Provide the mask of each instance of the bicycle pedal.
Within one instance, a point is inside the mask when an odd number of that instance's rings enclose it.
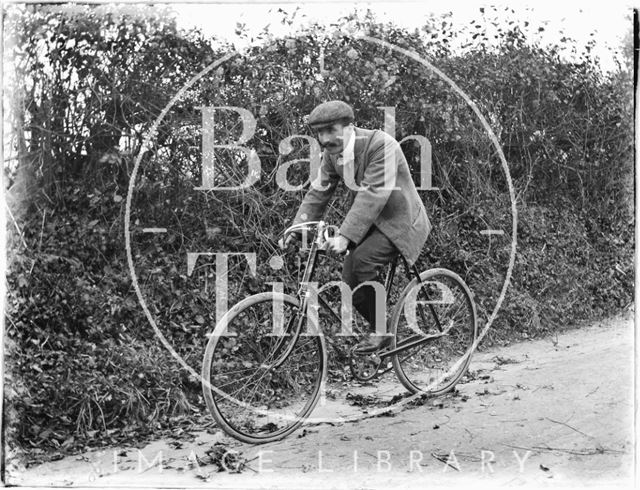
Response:
[[[374,378],[380,374],[380,367],[382,362],[383,361],[374,355],[368,354],[365,356],[352,356],[350,359],[350,367],[353,377],[360,381],[368,381]]]
[[[385,367],[379,367],[377,371],[376,376],[380,376],[390,371],[390,370],[394,368],[392,366],[389,366]]]

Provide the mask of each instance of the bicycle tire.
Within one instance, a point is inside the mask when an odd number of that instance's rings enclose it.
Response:
[[[231,308],[217,325],[206,346],[202,369],[202,385],[205,402],[216,423],[231,437],[252,444],[262,444],[282,439],[296,430],[315,407],[320,398],[322,385],[326,376],[327,365],[325,340],[322,335],[300,335],[283,365],[255,380],[255,386],[264,381],[268,386],[263,397],[256,401],[240,399],[238,393],[225,393],[225,386],[242,385],[239,372],[263,369],[268,363],[267,359],[274,354],[273,348],[280,337],[266,334],[259,321],[253,326],[245,322],[248,331],[239,332],[234,322],[240,321],[245,314],[257,306],[266,310],[273,307],[273,303],[277,298],[283,301],[283,311],[288,305],[296,315],[299,310],[299,301],[292,296],[273,292],[265,292],[248,297]],[[306,374],[313,377],[313,385],[305,387],[307,397],[298,413],[281,417],[287,422],[282,427],[272,421],[255,428],[255,422],[274,415],[275,406],[287,404],[284,388],[276,382],[293,384],[307,382]],[[316,365],[306,371],[300,367],[287,371],[290,366],[284,366],[290,360],[294,361],[305,346],[310,348],[309,353]],[[264,351],[273,350],[260,360],[262,346],[270,342],[274,343]],[[245,369],[238,371],[224,371],[234,367],[234,362],[240,362]],[[225,321],[229,334],[234,332],[236,336],[221,335],[224,329]],[[274,403],[272,407],[264,408],[263,403]],[[243,341],[248,348],[237,347]],[[242,409],[256,412],[242,414]],[[279,400],[274,396],[281,389]],[[251,339],[251,334],[257,334],[257,338]],[[258,390],[252,388],[254,397]],[[248,356],[242,361],[241,355]],[[255,362],[249,356],[257,358]],[[255,420],[248,420],[251,415]],[[226,402],[232,404],[228,408]]]
[[[471,359],[473,345],[477,337],[477,316],[472,294],[463,280],[455,273],[446,269],[438,268],[424,271],[419,275],[424,286],[416,293],[416,300],[423,294],[423,303],[418,302],[418,307],[424,308],[425,316],[414,315],[418,325],[411,327],[408,322],[415,319],[407,316],[405,304],[412,298],[412,291],[419,287],[416,277],[403,289],[392,314],[390,328],[393,338],[393,349],[401,344],[402,340],[418,333],[429,335],[439,333],[429,307],[424,304],[431,303],[447,333],[440,337],[392,356],[393,366],[397,376],[405,388],[415,394],[419,393],[436,396],[450,391],[465,374]],[[448,309],[440,306],[449,304],[443,298],[448,294],[442,285],[446,285],[449,291],[456,290],[455,298],[461,299],[459,308],[463,308],[460,321],[447,318]],[[447,369],[436,368],[444,373],[435,377],[430,371],[431,366],[440,363]],[[440,290],[440,300],[436,292],[434,299],[434,288]],[[425,291],[424,283],[431,289],[430,293]],[[461,310],[456,309],[453,316],[457,317]],[[432,320],[424,324],[424,319]]]

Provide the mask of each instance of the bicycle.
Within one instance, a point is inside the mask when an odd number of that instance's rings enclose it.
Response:
[[[314,315],[309,316],[313,291],[309,288],[318,258],[324,251],[330,229],[322,220],[298,224],[289,228],[282,235],[311,231],[313,235],[303,276],[296,297],[277,291],[264,292],[250,296],[233,306],[217,324],[206,346],[202,370],[202,386],[206,404],[217,424],[229,435],[239,440],[253,444],[272,442],[283,438],[295,431],[311,413],[320,398],[327,372],[327,346]],[[392,345],[376,353],[360,355],[353,349],[350,354],[350,366],[353,376],[360,381],[367,381],[393,369],[403,386],[412,393],[437,396],[450,391],[467,371],[477,333],[476,310],[471,291],[457,274],[441,267],[420,272],[414,264],[411,268],[403,257],[397,254],[387,270],[384,287],[388,299],[400,257],[410,281],[400,294],[388,322]],[[317,295],[318,302],[342,323],[342,318],[321,295]]]

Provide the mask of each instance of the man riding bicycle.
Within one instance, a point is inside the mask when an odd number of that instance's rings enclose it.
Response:
[[[348,187],[350,208],[336,236],[328,239],[328,250],[340,254],[350,250],[343,263],[342,279],[353,291],[353,305],[369,324],[369,334],[355,348],[361,352],[373,352],[389,345],[391,339],[376,329],[376,297],[373,285],[363,283],[377,280],[380,269],[390,262],[399,252],[411,266],[415,263],[431,229],[425,208],[414,185],[407,162],[398,142],[385,132],[354,127],[354,113],[349,105],[341,101],[330,101],[319,105],[309,115],[308,124],[315,133],[323,151],[319,173],[307,192],[292,224],[321,219],[340,179],[344,180]],[[280,245],[286,248],[293,235]]]

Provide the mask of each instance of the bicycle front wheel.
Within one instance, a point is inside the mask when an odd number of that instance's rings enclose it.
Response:
[[[294,335],[301,309],[298,300],[290,296],[272,292],[265,292],[250,297],[235,305],[217,325],[207,344],[202,369],[202,386],[207,407],[220,427],[229,435],[241,441],[256,444],[270,442],[283,438],[298,428],[313,409],[320,398],[320,391],[326,370],[326,351],[323,336],[304,325],[300,336]]]
[[[422,393],[432,395],[439,395],[451,390],[467,370],[477,335],[477,325],[475,305],[470,291],[462,279],[456,274],[446,269],[431,269],[421,273],[422,285],[416,279],[412,280],[403,291],[392,314],[391,331],[394,335],[395,347],[414,345],[395,355],[392,360],[395,372],[403,385],[413,393]]]

